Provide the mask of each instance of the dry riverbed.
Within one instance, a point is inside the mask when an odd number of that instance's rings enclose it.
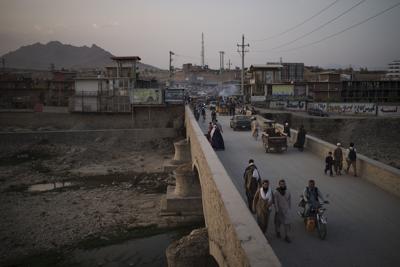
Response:
[[[84,146],[70,146],[45,142],[21,146],[14,149],[0,152],[0,229],[0,265],[22,264],[35,255],[52,254],[78,247],[94,247],[102,244],[113,243],[135,237],[148,235],[195,224],[199,218],[159,216],[160,202],[168,184],[174,184],[174,179],[171,173],[163,172],[162,166],[165,160],[172,158],[173,154],[172,141],[159,143],[133,151],[127,146],[114,147],[104,139]]]

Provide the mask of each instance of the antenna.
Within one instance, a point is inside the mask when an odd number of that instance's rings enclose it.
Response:
[[[205,63],[204,65],[204,35],[202,32],[202,39],[201,43],[202,47],[201,48],[201,66],[204,70]]]

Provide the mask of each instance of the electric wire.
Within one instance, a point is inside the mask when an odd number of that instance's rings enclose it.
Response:
[[[341,17],[348,13],[352,10],[367,0],[361,0],[359,2],[332,19],[323,24],[319,26],[313,30],[302,35],[293,40],[272,48],[272,50],[275,50],[289,45],[321,29],[326,26],[335,21]]]
[[[319,11],[315,14],[298,24],[294,26],[289,28],[282,32],[271,36],[266,38],[254,40],[250,40],[250,41],[255,42],[260,42],[272,39],[278,37],[279,37],[298,28],[306,23],[319,15],[340,1],[338,0],[337,0],[333,2]]]
[[[278,52],[286,52],[295,50],[323,42],[324,41],[334,37],[345,32],[349,30],[365,23],[395,8],[400,5],[400,2],[397,3],[381,11],[376,14],[350,26],[340,31],[333,34],[327,36],[319,40],[300,46],[296,47],[290,49],[277,51]]]

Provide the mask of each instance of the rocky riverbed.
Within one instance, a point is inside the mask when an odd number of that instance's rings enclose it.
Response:
[[[174,179],[171,173],[164,172],[162,167],[165,160],[172,158],[173,154],[172,143],[156,143],[148,144],[147,148],[139,151],[129,149],[129,145],[123,146],[114,146],[106,140],[100,140],[85,145],[75,146],[59,144],[52,144],[41,140],[36,143],[0,151],[0,215],[0,265],[17,265],[35,255],[65,251],[78,246],[88,246],[117,241],[148,233],[161,232],[197,223],[198,217],[159,216],[160,202],[168,184],[174,184]]]

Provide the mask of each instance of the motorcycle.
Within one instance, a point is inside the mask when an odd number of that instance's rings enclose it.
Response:
[[[302,199],[299,204],[299,206],[304,208],[303,212],[299,212],[299,214],[304,220],[305,225],[307,231],[311,232],[316,228],[320,239],[323,240],[326,238],[327,234],[327,219],[325,215],[324,214],[326,210],[326,209],[323,204],[329,204],[328,200],[323,202],[324,203],[320,203],[318,207],[311,207],[308,215],[306,217],[305,214],[305,206],[306,202]]]

